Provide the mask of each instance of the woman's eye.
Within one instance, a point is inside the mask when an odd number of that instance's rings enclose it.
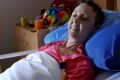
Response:
[[[73,17],[77,17],[77,15],[73,15]]]
[[[87,20],[88,18],[88,16],[87,15],[83,15],[82,19],[83,17],[83,20]]]
[[[70,17],[75,18],[77,17],[77,15],[73,15]]]

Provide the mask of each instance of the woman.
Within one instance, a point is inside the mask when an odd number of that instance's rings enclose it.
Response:
[[[102,24],[104,17],[103,13],[99,7],[95,4],[93,2],[87,1],[89,2],[83,2],[79,5],[77,6],[73,12],[69,21],[68,30],[68,39],[65,41],[53,42],[43,46],[38,50],[40,50],[39,52],[28,55],[26,58],[19,61],[15,63],[15,64],[0,75],[0,80],[93,80],[94,78],[94,69],[93,65],[91,61],[86,55],[84,51],[84,44],[89,36],[95,31],[96,27],[97,26]]]

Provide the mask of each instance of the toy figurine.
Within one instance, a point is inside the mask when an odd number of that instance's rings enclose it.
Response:
[[[68,21],[72,12],[76,6],[76,5],[78,1],[79,0],[54,0],[51,4],[50,6],[45,12],[42,16],[42,17],[39,18],[42,19],[44,25],[48,25],[50,27],[58,27],[62,25]]]

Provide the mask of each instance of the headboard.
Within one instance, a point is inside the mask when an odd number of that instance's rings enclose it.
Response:
[[[101,8],[110,10],[119,11],[120,11],[120,7],[119,3],[120,5],[120,0],[92,0],[97,4],[101,7]]]

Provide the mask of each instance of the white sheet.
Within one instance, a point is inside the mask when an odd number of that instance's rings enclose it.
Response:
[[[55,59],[54,59],[46,53],[44,52],[37,52],[33,53],[27,56],[26,58],[22,59],[14,64],[4,72],[1,74],[0,75],[0,80],[58,80],[62,79],[60,77],[61,70],[60,72],[59,66]]]
[[[119,72],[115,74],[106,79],[107,80],[120,80],[120,72]]]

